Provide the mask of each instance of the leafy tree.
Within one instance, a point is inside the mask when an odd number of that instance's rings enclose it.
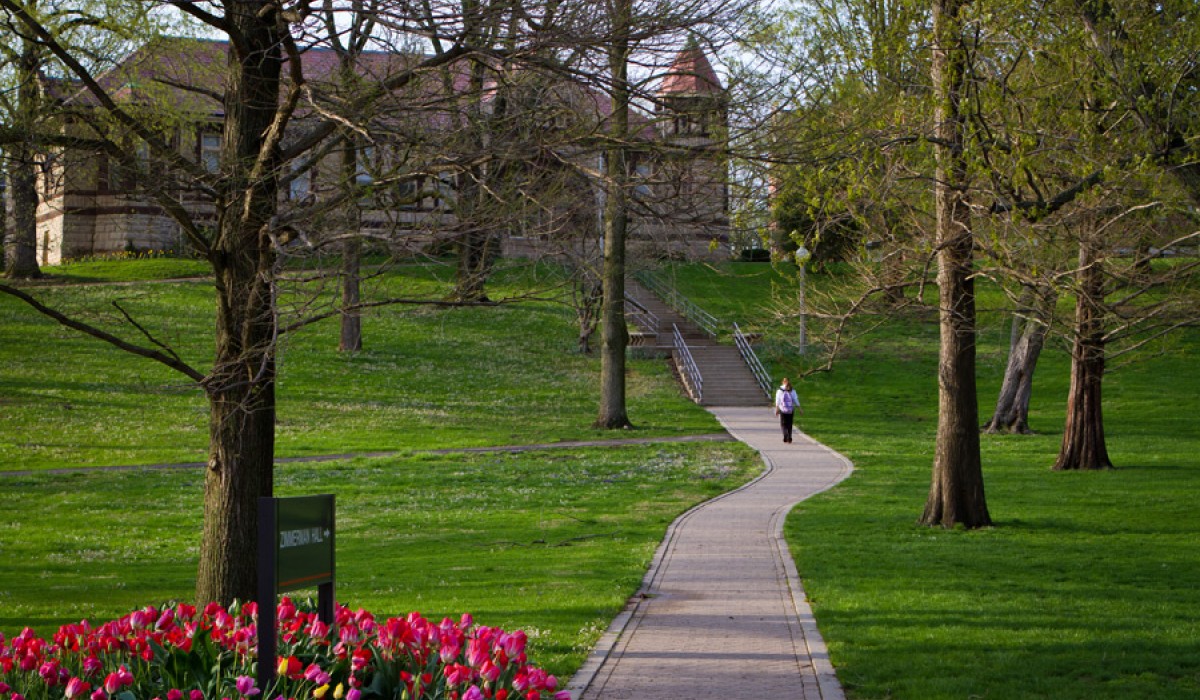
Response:
[[[964,155],[964,112],[962,107],[969,63],[965,29],[967,3],[960,0],[933,0],[933,55],[932,66],[937,167],[935,178],[935,191],[939,297],[941,336],[938,373],[939,389],[938,425],[931,488],[920,522],[927,525],[982,527],[992,524],[984,493],[978,427],[975,370],[975,328],[974,259],[975,241],[968,210],[968,165]]]

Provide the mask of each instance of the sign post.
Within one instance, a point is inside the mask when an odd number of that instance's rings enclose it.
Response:
[[[257,595],[258,617],[258,686],[264,693],[275,677],[277,650],[277,594],[316,586],[318,590],[318,614],[320,621],[332,625],[334,614],[335,551],[335,497],[331,494],[289,498],[262,497],[258,503],[258,588]]]

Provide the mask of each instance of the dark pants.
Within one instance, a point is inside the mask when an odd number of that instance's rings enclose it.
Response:
[[[792,442],[793,423],[794,419],[794,413],[790,413],[780,412],[779,416],[780,420],[783,437],[783,441],[788,443]]]

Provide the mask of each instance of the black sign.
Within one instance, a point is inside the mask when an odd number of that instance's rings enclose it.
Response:
[[[334,497],[330,495],[276,499],[276,567],[275,586],[277,594],[334,582]]]
[[[286,498],[263,497],[258,500],[258,654],[258,688],[266,690],[274,678],[277,649],[276,610],[277,594],[304,588],[318,587],[318,615],[325,624],[332,624],[334,609],[335,543],[334,495],[326,495]]]

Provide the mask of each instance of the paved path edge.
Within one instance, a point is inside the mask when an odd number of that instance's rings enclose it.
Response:
[[[672,522],[655,553],[639,588],[613,620],[589,653],[583,664],[571,677],[565,687],[572,698],[578,698],[591,686],[600,670],[613,654],[631,622],[638,616],[680,526],[697,511],[752,486],[772,473],[777,467],[765,452],[755,448],[764,462],[764,470],[758,476],[739,487],[696,505],[684,512]],[[854,470],[852,460],[798,430],[795,431],[828,452],[844,465],[837,477],[824,487],[776,511],[772,516],[773,526],[772,538],[776,547],[776,553],[784,567],[791,596],[813,664],[822,700],[843,700],[844,692],[829,658],[828,650],[817,628],[814,615],[807,599],[793,559],[783,534],[783,527],[788,513],[800,502],[832,488],[850,476]],[[707,408],[730,435],[737,439],[737,432],[715,411],[721,407]]]

